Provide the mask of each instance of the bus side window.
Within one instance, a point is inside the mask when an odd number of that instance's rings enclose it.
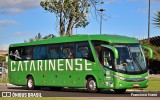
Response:
[[[112,63],[111,56],[109,52],[104,51],[104,66],[108,67],[112,66]]]
[[[88,51],[89,53],[88,47],[84,47],[86,46],[82,47],[78,47],[77,50],[77,54],[76,52],[77,57],[84,58],[88,58]]]
[[[67,53],[67,49],[63,48],[62,51],[62,58],[67,58],[68,54]]]
[[[22,53],[22,59],[25,60],[32,60],[33,52],[32,47],[25,47],[27,48],[23,48]]]
[[[50,53],[51,55],[50,54],[51,58],[59,58],[59,54],[58,50],[54,48],[55,49],[50,49]]]
[[[9,52],[10,52],[9,55],[12,60],[21,60],[22,59],[21,56],[21,49],[19,48],[11,48]]]
[[[13,50],[8,51],[11,53],[9,53],[10,59],[14,60],[14,57]]]
[[[56,59],[60,58],[59,54],[60,55],[59,51],[60,53],[60,49],[59,46],[51,45],[52,46],[48,46],[47,51],[47,58],[50,59]]]
[[[114,57],[113,59],[113,54],[110,50],[104,49],[103,52],[103,57],[102,55],[103,59],[103,65],[109,68],[112,68],[113,66],[114,60],[113,62]]]
[[[71,47],[69,48],[70,47],[66,48],[63,48],[62,53],[62,58],[73,58],[73,50],[72,52]]]
[[[46,58],[46,47],[44,46],[36,46],[38,47],[34,47],[33,52],[33,59],[38,59],[36,60],[41,59],[42,59],[42,60]]]
[[[82,58],[92,61],[94,61],[93,56],[90,49],[88,42],[79,42],[81,43],[77,43],[76,46],[76,58]]]
[[[21,59],[20,55],[19,50],[15,50],[14,54],[15,58],[15,60],[20,60]]]
[[[39,59],[40,57],[40,48],[39,47],[35,47],[33,50],[33,59]]]
[[[65,43],[67,44],[63,44],[62,46],[62,50],[61,53],[62,51],[61,58],[74,58],[75,51],[74,53],[75,49],[74,43]]]
[[[68,54],[68,58],[73,58],[73,53],[71,49],[72,48],[68,48],[67,52]]]
[[[94,46],[96,55],[99,60],[99,61],[103,66],[102,61],[103,60],[102,53],[102,49],[103,49],[100,45],[96,45]]]

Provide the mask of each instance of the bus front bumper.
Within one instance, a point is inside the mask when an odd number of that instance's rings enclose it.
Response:
[[[134,81],[128,81],[124,80],[116,79],[114,85],[114,89],[129,89],[134,88],[132,89],[137,88],[147,88],[148,86],[148,79],[141,81],[134,80],[136,81],[132,80]]]

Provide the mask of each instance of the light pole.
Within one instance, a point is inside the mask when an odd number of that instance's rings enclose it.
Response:
[[[101,36],[102,26],[102,15],[103,11],[106,11],[103,9],[99,9],[101,10],[97,10],[101,12],[101,16],[100,23],[100,34]]]
[[[79,27],[75,27],[76,29],[76,36],[77,34],[77,28]]]
[[[150,0],[148,0],[148,43],[150,43]]]

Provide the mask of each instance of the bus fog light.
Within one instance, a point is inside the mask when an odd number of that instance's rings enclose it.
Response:
[[[105,83],[108,87],[109,83],[109,82],[105,82]]]
[[[145,79],[148,79],[150,77],[146,76]]]
[[[114,84],[112,83],[110,85],[112,88]]]

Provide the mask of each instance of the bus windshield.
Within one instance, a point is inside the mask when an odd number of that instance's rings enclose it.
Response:
[[[118,57],[116,68],[114,68],[118,71],[128,73],[142,73],[147,71],[146,63],[145,58],[140,45],[115,45],[115,47],[117,48],[119,55],[119,59]]]

